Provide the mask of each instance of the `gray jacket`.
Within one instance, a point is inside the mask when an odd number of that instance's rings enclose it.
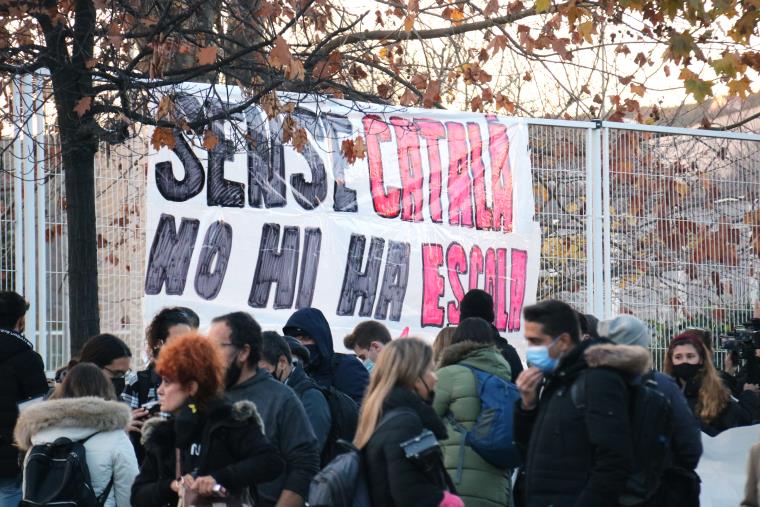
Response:
[[[274,506],[283,490],[293,491],[306,499],[310,482],[319,469],[320,460],[317,440],[302,405],[294,391],[276,380],[265,370],[259,368],[254,377],[239,385],[232,387],[226,394],[231,401],[248,400],[254,402],[263,420],[265,434],[279,451],[286,464],[286,469],[283,475],[274,481],[260,485],[258,489],[260,505],[267,506]]]

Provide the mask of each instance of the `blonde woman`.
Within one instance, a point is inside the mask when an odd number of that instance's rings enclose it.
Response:
[[[461,507],[463,502],[450,491],[451,482],[445,470],[441,451],[437,441],[447,439],[445,426],[431,407],[433,395],[437,380],[434,370],[432,348],[417,337],[394,341],[384,347],[373,370],[360,415],[355,445],[364,452],[373,507],[399,507],[413,505],[417,507]]]

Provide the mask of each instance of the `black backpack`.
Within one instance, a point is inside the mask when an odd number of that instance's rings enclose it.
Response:
[[[641,377],[640,382],[629,384],[629,414],[631,423],[632,445],[634,456],[634,466],[627,482],[625,491],[618,500],[620,506],[635,506],[645,502],[657,493],[664,472],[670,461],[670,445],[674,429],[671,403],[657,388],[653,371]],[[573,384],[570,391],[572,401],[576,408],[583,410],[586,404],[585,382],[588,377],[584,376],[581,381]]]
[[[36,445],[31,448],[24,467],[24,489],[21,507],[53,506],[58,507],[102,507],[108,497],[113,485],[113,476],[100,496],[96,497],[91,484],[90,475],[86,460],[86,452],[83,444],[96,433],[82,440],[76,441],[63,437],[52,443]]]
[[[340,453],[315,476],[310,484],[308,496],[308,505],[315,507],[371,507],[372,503],[370,496],[363,452],[347,441],[340,441],[337,445],[345,447],[345,451]],[[375,432],[390,421],[400,415],[414,412],[407,408],[397,408],[385,413],[378,423]]]
[[[352,398],[333,386],[323,387],[313,380],[309,378],[307,382],[301,383],[296,391],[300,399],[309,389],[317,389],[322,393],[327,401],[331,417],[331,427],[321,455],[321,467],[331,462],[338,455],[345,451],[345,447],[338,444],[339,439],[348,442],[353,441],[357,427],[359,412],[359,407]]]

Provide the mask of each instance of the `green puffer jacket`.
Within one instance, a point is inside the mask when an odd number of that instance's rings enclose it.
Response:
[[[457,483],[457,473],[462,435],[454,429],[446,416],[450,412],[457,421],[468,429],[472,427],[478,417],[481,405],[477,392],[476,380],[473,372],[462,364],[467,365],[511,381],[511,371],[507,362],[495,347],[473,342],[462,342],[449,347],[443,353],[437,373],[438,378],[433,406],[438,415],[445,421],[449,438],[442,442],[446,469],[454,481],[458,493],[464,501],[466,507],[502,507],[511,505],[511,484],[506,470],[498,469],[487,462],[469,447],[465,447],[461,480]]]

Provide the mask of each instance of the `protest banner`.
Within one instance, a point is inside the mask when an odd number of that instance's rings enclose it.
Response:
[[[701,507],[712,507],[739,506],[744,495],[744,489],[747,477],[747,460],[751,447],[760,441],[760,425],[754,425],[729,429],[714,437],[702,434],[703,453],[700,460],[697,472],[701,479],[701,488],[700,503]]]
[[[250,311],[264,328],[279,330],[297,308],[312,306],[321,309],[332,326],[336,349],[342,349],[342,338],[361,320],[376,319],[386,324],[395,336],[408,325],[412,335],[434,336],[442,326],[459,322],[459,302],[469,288],[483,288],[495,297],[495,326],[506,336],[520,335],[522,307],[535,300],[540,254],[540,229],[535,219],[526,125],[520,121],[477,114],[392,107],[301,95],[280,96],[309,134],[300,152],[282,138],[282,115],[271,118],[256,105],[212,123],[217,143],[208,150],[201,147],[201,133],[174,132],[174,147],[150,151],[148,174],[148,214],[144,316],[147,322],[162,307],[181,304],[197,311],[206,325],[214,316],[237,310]],[[197,86],[185,95],[173,97],[181,112],[214,116],[243,102],[237,89]],[[350,164],[341,149],[346,140],[359,144],[358,158]]]

